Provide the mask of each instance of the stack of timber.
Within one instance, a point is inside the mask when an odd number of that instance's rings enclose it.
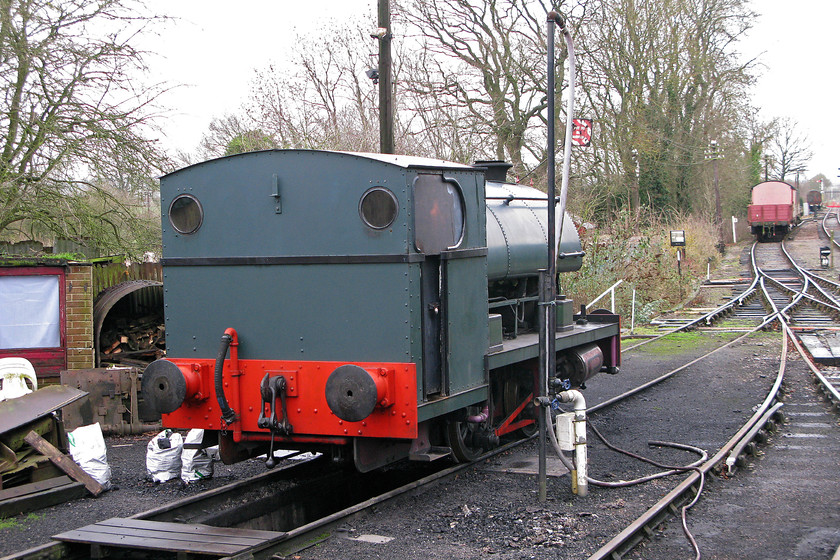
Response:
[[[66,454],[68,449],[67,434],[61,421],[55,411],[85,396],[86,392],[59,385],[52,385],[21,397],[0,402],[0,517],[10,517],[80,497],[88,491],[95,496],[102,492],[101,486],[86,473]]]
[[[100,338],[100,350],[101,362],[115,363],[130,365],[144,365],[165,356],[165,328],[162,317],[156,314],[135,318],[126,318],[122,317],[104,326]]]

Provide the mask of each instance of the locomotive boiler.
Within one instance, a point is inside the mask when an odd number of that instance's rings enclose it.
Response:
[[[408,156],[274,149],[216,159],[182,169],[161,178],[164,296],[168,356],[149,365],[143,375],[142,394],[162,415],[165,428],[204,428],[206,446],[217,442],[226,463],[268,452],[271,465],[274,448],[316,450],[352,461],[358,470],[368,471],[405,458],[424,462],[446,457],[468,462],[510,433],[535,430],[538,367],[538,270],[544,268],[547,251],[547,196],[536,189],[504,182],[507,165],[493,161],[469,165]],[[572,299],[557,300],[557,374],[552,386],[581,387],[597,371],[619,371],[619,317],[605,312],[574,314]],[[578,270],[584,257],[574,224],[566,217],[557,251],[559,272]]]

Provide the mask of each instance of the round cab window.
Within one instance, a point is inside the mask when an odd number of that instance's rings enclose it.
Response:
[[[172,202],[169,208],[169,218],[170,222],[177,232],[184,234],[191,234],[198,230],[202,223],[203,217],[203,211],[201,205],[197,199],[191,195],[184,194],[176,197]]]
[[[389,227],[394,221],[398,212],[398,204],[396,199],[392,192],[385,188],[381,187],[374,187],[365,192],[360,203],[360,215],[365,224],[374,229],[383,229]]]

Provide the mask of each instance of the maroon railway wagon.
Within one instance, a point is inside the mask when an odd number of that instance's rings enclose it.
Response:
[[[783,181],[766,181],[754,186],[751,191],[751,203],[748,208],[748,219],[752,233],[760,241],[781,239],[795,225],[800,221],[800,211],[797,202],[797,192],[794,187]]]
[[[822,203],[822,193],[818,190],[812,190],[807,193],[807,197],[806,199],[809,206],[810,211],[814,212],[821,209]]]

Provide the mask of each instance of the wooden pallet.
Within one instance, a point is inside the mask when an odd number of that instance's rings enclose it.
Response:
[[[65,502],[82,497],[87,493],[82,483],[73,481],[68,476],[60,476],[41,481],[34,482],[6,489],[0,491],[0,517],[10,517]]]
[[[179,558],[218,558],[237,555],[253,549],[261,549],[283,539],[286,534],[281,532],[215,527],[207,525],[149,521],[145,520],[124,518],[113,518],[57,535],[52,538],[65,542],[90,544],[90,558],[103,558],[109,554],[108,548],[130,548],[173,553]]]

